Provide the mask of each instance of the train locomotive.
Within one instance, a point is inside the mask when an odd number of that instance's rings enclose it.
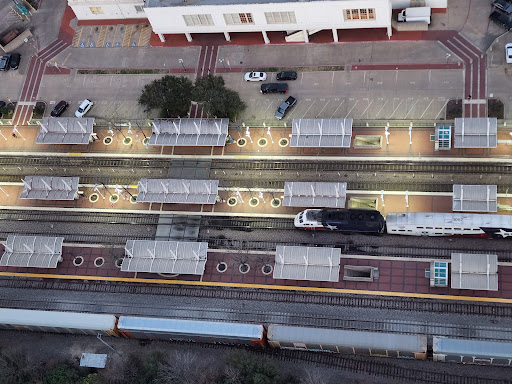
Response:
[[[296,228],[311,230],[330,230],[354,233],[379,234],[385,233],[397,235],[418,236],[456,236],[494,238],[505,238],[512,237],[512,215],[460,213],[441,213],[423,212],[401,213],[390,213],[384,218],[378,210],[353,209],[306,209],[295,216],[294,223]]]
[[[266,327],[262,324],[236,323],[183,319],[130,316],[118,316],[111,314],[101,314],[15,309],[0,308],[0,328],[17,330],[94,335],[100,334],[125,338],[173,340],[208,343],[219,343],[237,345],[246,345],[258,348],[270,348],[301,350],[383,357],[391,357],[424,360],[431,354],[434,361],[482,364],[507,365],[512,367],[512,342],[456,338],[433,336],[433,347],[429,346],[427,334],[405,334],[357,330],[335,329],[271,324]]]

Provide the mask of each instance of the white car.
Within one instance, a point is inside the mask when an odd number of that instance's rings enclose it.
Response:
[[[262,72],[247,72],[244,77],[245,81],[264,81],[268,78],[267,77],[266,73]]]
[[[75,113],[75,115],[77,118],[81,118],[90,110],[93,105],[93,102],[87,99],[85,99],[80,105]]]
[[[508,63],[512,63],[512,43],[507,43],[505,47],[506,55],[506,62]]]

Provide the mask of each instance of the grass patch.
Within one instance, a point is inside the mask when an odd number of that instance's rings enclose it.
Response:
[[[168,74],[170,70],[162,69],[124,69],[118,70],[120,69],[106,70],[91,70],[81,69],[76,72],[79,74]]]

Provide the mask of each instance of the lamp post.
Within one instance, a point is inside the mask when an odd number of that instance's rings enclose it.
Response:
[[[185,68],[183,59],[178,59],[178,62],[182,65],[184,72],[186,72],[186,68]]]

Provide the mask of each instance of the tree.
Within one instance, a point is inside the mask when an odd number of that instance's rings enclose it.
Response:
[[[209,76],[196,78],[192,97],[195,101],[203,103],[203,107],[208,116],[214,116],[220,118],[224,118],[226,117],[233,121],[237,119],[246,108],[246,104],[241,99],[238,93],[225,87],[224,79],[220,76],[207,75]]]
[[[127,383],[132,384],[154,384],[156,380],[158,369],[163,360],[164,356],[161,352],[155,351],[143,358],[142,358],[137,354],[132,354],[128,356],[128,360],[125,366],[125,378]]]
[[[8,355],[1,354],[0,359],[0,384],[25,384],[30,381],[30,375],[28,363],[27,358],[25,354],[21,352],[15,352]]]
[[[143,106],[146,113],[154,109],[159,109],[161,117],[179,117],[186,116],[189,109],[192,98],[193,84],[191,80],[183,76],[179,77],[168,75],[149,83],[145,86],[141,95],[138,101],[139,105]]]
[[[215,382],[216,372],[216,368],[214,360],[211,357],[205,358],[195,353],[189,351],[185,352],[179,351],[181,352],[176,351],[171,357],[160,366],[157,377],[156,384],[166,384],[170,383],[175,384],[210,384]]]
[[[271,364],[268,360],[254,356],[244,351],[236,351],[228,356],[227,366],[224,373],[224,377],[221,383],[224,384],[293,384],[298,383],[297,379],[290,375],[281,375],[273,364]]]
[[[79,376],[75,369],[67,365],[60,365],[48,371],[44,377],[43,384],[76,384],[79,378]]]

